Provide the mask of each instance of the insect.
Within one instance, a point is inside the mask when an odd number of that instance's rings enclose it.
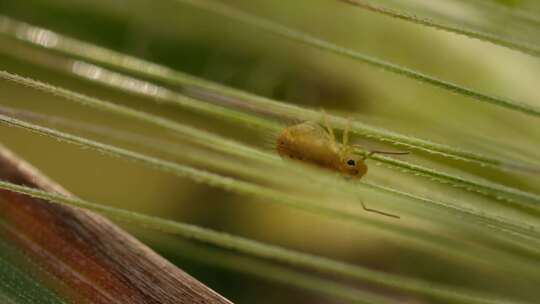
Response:
[[[353,148],[357,145],[349,145],[349,139],[350,119],[343,133],[342,143],[338,143],[333,130],[326,115],[324,114],[324,120],[325,128],[316,122],[310,121],[287,127],[277,136],[276,150],[281,157],[285,157],[313,164],[317,166],[339,172],[354,179],[360,179],[366,174],[368,170],[365,160],[373,154],[408,154],[408,152],[397,152],[371,151],[364,156],[360,156],[353,153]],[[367,208],[362,201],[361,203],[364,210],[392,217],[399,218],[398,216],[386,213],[373,209]]]

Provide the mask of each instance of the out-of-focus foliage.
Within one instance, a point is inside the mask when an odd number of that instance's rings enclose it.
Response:
[[[493,44],[378,14],[338,1],[228,1],[220,3],[256,18],[255,26],[190,5],[190,1],[160,0],[107,1],[73,0],[0,1],[0,69],[47,83],[42,87],[28,80],[0,81],[0,110],[2,114],[137,152],[168,163],[159,170],[105,156],[90,149],[81,149],[15,128],[1,127],[2,141],[79,197],[114,207],[188,223],[346,263],[400,278],[394,287],[376,282],[376,274],[363,280],[331,270],[323,262],[312,268],[279,252],[271,263],[244,247],[231,251],[208,239],[210,246],[184,242],[172,236],[126,226],[171,260],[236,303],[342,303],[361,296],[348,288],[376,293],[398,303],[427,303],[470,302],[474,298],[532,303],[538,298],[539,269],[538,217],[540,160],[537,156],[540,118],[445,90],[367,65],[357,60],[267,32],[263,19],[311,37],[491,96],[497,96],[533,107],[540,107],[540,94],[535,86],[540,76],[540,61],[536,57]],[[350,182],[337,176],[278,159],[271,144],[278,131],[288,124],[309,119],[320,120],[320,107],[327,111],[337,129],[343,129],[347,117],[354,118],[352,141],[368,149],[410,150],[410,156],[368,159],[369,173],[360,181]],[[377,1],[384,7],[473,31],[480,30],[536,45],[538,41],[540,6],[536,1]],[[364,212],[357,202],[361,200],[371,207],[400,215],[399,221]],[[81,102],[71,91],[97,98],[92,108],[66,100],[62,96]],[[46,280],[32,284],[46,298],[55,299]],[[457,298],[429,291],[428,283],[457,294]],[[1,263],[15,251],[0,251],[0,273],[9,275],[10,268],[1,268]],[[406,278],[420,283],[420,292],[411,291]],[[106,100],[122,107],[114,109],[96,105]],[[194,169],[190,174],[180,174],[176,164]],[[206,171],[229,179],[207,179]],[[145,112],[149,115],[129,114],[125,108]],[[282,263],[303,265],[300,270]],[[331,283],[334,288],[313,288]],[[16,300],[8,291],[0,295]],[[250,92],[241,95],[231,87]],[[71,90],[57,92],[55,86]],[[22,260],[8,265],[25,265]],[[259,187],[248,191],[244,185]],[[232,146],[220,139],[233,140]],[[307,290],[323,292],[325,297]]]

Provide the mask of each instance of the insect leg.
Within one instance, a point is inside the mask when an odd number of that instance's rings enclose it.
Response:
[[[335,135],[328,119],[328,117],[327,113],[323,110],[320,111],[322,111],[324,123],[328,133],[332,142],[335,143]]]
[[[365,206],[365,205],[361,200],[360,202],[364,210],[368,212],[371,212],[379,214],[386,216],[395,218],[400,219],[400,217],[399,216],[388,213],[374,209],[369,208]]]
[[[352,121],[350,117],[347,119],[347,123],[345,129],[344,128],[342,142],[344,146],[347,146],[349,141],[349,132],[351,128]]]

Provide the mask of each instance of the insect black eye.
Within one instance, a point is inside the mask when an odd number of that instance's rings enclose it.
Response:
[[[355,165],[355,161],[351,159],[347,161],[347,164],[350,166],[354,166]]]

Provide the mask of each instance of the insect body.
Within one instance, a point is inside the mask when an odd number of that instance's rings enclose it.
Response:
[[[348,145],[348,136],[349,126],[344,130],[342,143],[337,143],[335,137],[333,130],[330,126],[326,116],[324,116],[326,130],[317,123],[313,122],[305,122],[285,128],[278,136],[276,146],[276,150],[281,157],[287,157],[306,162],[325,168],[336,171],[354,178],[359,179],[367,173],[367,166],[365,163],[366,158],[376,153],[385,154],[406,154],[409,152],[394,152],[372,151],[363,157],[353,154],[353,146]],[[399,216],[368,208],[361,202],[363,209],[367,211],[381,214],[387,216],[399,218]]]
[[[299,160],[314,164],[318,166],[340,172],[355,178],[360,178],[367,173],[367,167],[363,158],[353,154],[351,147],[347,145],[347,132],[344,133],[343,143],[339,144],[335,140],[334,134],[331,128],[325,129],[315,122],[305,122],[284,129],[277,138],[277,151],[280,156]]]

